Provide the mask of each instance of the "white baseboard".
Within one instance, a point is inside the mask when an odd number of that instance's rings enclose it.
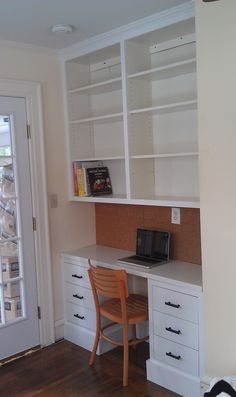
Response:
[[[200,396],[203,397],[204,397],[204,393],[208,391],[210,386],[211,378],[209,376],[205,376],[201,379],[200,386],[200,394],[201,392]]]
[[[200,397],[200,378],[185,373],[173,367],[167,365],[154,359],[150,358],[150,359],[146,361],[147,375],[147,379],[163,387],[181,395],[185,397]]]
[[[61,320],[56,321],[54,325],[55,329],[55,341],[56,341],[60,340],[64,338],[64,321],[63,319]]]

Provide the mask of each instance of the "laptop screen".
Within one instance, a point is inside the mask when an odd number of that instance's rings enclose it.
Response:
[[[136,255],[143,257],[152,258],[156,258],[165,260],[169,260],[169,247],[170,233],[166,231],[155,230],[143,229],[137,229],[136,253]]]

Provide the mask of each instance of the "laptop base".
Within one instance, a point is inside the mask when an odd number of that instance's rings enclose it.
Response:
[[[166,263],[166,261],[161,259],[157,259],[145,258],[140,257],[136,255],[134,255],[129,257],[118,259],[117,262],[120,263],[137,266],[139,267],[150,268]]]

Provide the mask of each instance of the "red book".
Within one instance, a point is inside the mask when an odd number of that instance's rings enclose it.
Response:
[[[73,175],[74,191],[74,195],[77,196],[78,196],[78,187],[77,172],[77,162],[73,162],[72,165]]]

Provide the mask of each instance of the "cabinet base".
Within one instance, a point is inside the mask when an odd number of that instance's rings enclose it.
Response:
[[[166,365],[153,359],[149,359],[146,363],[147,371],[147,379],[163,387],[179,394],[184,397],[200,397],[200,379],[187,374],[180,371],[172,367]]]
[[[76,344],[89,351],[92,351],[95,337],[95,333],[91,330],[76,326],[73,324],[66,322],[64,328],[64,338],[69,341]],[[97,351],[97,355],[100,355],[106,352],[115,348],[116,346],[102,339],[99,343]],[[120,327],[114,327],[111,331],[106,333],[113,339],[121,341],[122,335]]]

